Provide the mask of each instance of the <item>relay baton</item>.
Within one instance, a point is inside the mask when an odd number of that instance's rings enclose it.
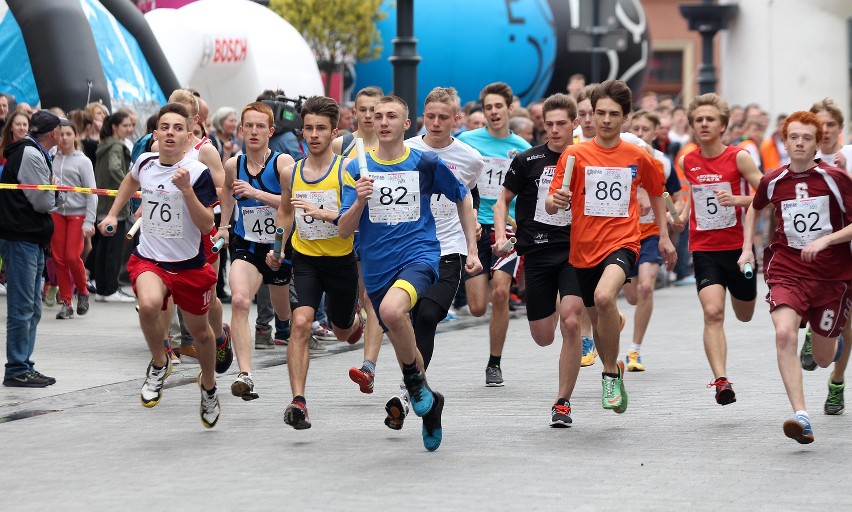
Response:
[[[111,224],[109,224],[105,226],[104,229],[106,232],[107,233],[114,233],[116,229],[116,226]]]
[[[277,260],[281,258],[281,254],[283,243],[284,233],[285,231],[283,227],[277,227],[275,235],[275,240],[273,250],[273,257]]]
[[[126,235],[126,240],[131,240],[141,227],[142,225],[142,219],[141,217],[136,220],[132,226],[128,231]]]
[[[570,188],[570,183],[573,171],[573,167],[575,163],[575,157],[572,155],[570,155],[567,160],[563,180],[562,187],[562,191],[567,193]],[[564,209],[560,209],[561,211],[565,211]]]
[[[674,220],[679,219],[677,211],[669,193],[665,191],[662,195],[666,203],[669,212]]]
[[[746,279],[751,279],[754,275],[753,268],[751,264],[749,263],[745,263],[743,267],[743,273]]]
[[[224,246],[225,242],[225,238],[219,238],[214,244],[210,251],[214,254],[215,254],[219,253]]]
[[[517,241],[516,237],[510,237],[503,245],[500,250],[507,251],[511,251],[514,247]]]
[[[362,138],[358,137],[355,140],[357,154],[357,158],[360,175],[363,177],[369,178],[369,174],[366,159],[364,144]],[[369,201],[371,198],[371,194],[365,198]]]

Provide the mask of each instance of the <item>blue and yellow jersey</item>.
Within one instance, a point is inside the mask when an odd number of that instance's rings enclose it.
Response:
[[[309,181],[304,178],[303,169],[306,159],[299,160],[294,167],[292,182],[291,197],[306,200],[323,209],[340,211],[342,192],[345,184],[354,188],[355,183],[351,175],[340,168],[344,157],[336,155],[325,174],[317,181]],[[342,239],[338,234],[337,226],[332,223],[305,216],[295,211],[296,228],[292,241],[293,249],[305,256],[345,256],[353,252],[353,235]]]

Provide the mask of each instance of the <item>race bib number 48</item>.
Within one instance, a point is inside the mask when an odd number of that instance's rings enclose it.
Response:
[[[383,223],[392,224],[415,221],[420,218],[420,198],[419,171],[398,171],[383,173],[370,173],[370,177],[373,178],[373,193],[368,203],[370,221],[374,223]]]
[[[162,238],[183,238],[183,228],[182,215],[184,207],[183,197],[181,191],[167,191],[163,189],[143,189],[142,209],[143,229],[146,234]]]
[[[585,170],[585,194],[584,213],[589,216],[604,217],[618,217],[625,218],[629,216],[630,195],[633,177],[630,168],[616,168],[587,166]]]
[[[274,243],[276,228],[275,223],[276,209],[269,206],[256,206],[254,207],[242,207],[241,212],[243,225],[245,236],[245,240],[257,243],[268,244]]]

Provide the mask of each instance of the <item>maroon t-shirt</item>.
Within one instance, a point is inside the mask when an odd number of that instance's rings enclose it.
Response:
[[[762,209],[771,203],[775,206],[775,216],[778,226],[764,255],[765,276],[767,280],[777,276],[790,276],[819,281],[841,281],[852,280],[852,250],[849,243],[834,244],[819,253],[814,261],[806,262],[801,259],[801,249],[813,240],[839,230],[852,222],[852,181],[845,171],[819,161],[815,166],[803,173],[794,173],[786,165],[763,176],[753,199],[755,209]]]

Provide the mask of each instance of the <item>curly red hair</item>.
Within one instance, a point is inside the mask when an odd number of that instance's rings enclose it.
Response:
[[[782,140],[786,140],[787,138],[789,125],[793,122],[798,122],[805,125],[812,125],[816,127],[816,140],[818,143],[822,140],[824,132],[823,124],[815,114],[807,111],[797,111],[786,118],[781,130]]]

